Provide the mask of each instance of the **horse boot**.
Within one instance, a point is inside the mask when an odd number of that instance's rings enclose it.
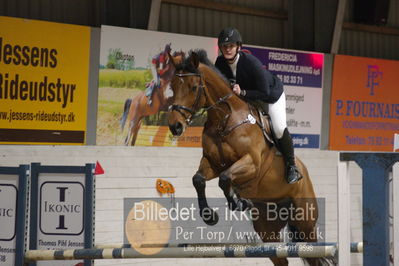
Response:
[[[292,184],[297,182],[298,181],[302,178],[302,176],[299,171],[295,164],[294,148],[293,145],[292,139],[289,132],[287,128],[285,128],[283,135],[281,139],[278,139],[278,144],[281,152],[284,158],[286,165],[286,172],[285,177],[288,184]]]

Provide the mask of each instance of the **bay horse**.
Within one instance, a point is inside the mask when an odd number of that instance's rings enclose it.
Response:
[[[157,70],[160,74],[159,79],[160,84],[159,87],[155,88],[152,94],[152,103],[148,105],[148,98],[146,95],[145,91],[141,91],[133,98],[125,99],[123,115],[120,120],[121,128],[123,131],[126,121],[129,121],[129,126],[127,135],[125,139],[125,145],[130,145],[134,146],[136,141],[137,137],[143,118],[152,115],[159,113],[161,111],[167,111],[168,103],[168,96],[165,94],[168,88],[171,78],[173,77],[174,69],[170,64],[168,59],[163,66],[162,72]],[[174,52],[175,61],[182,56],[183,52]],[[168,53],[164,56],[169,59]],[[155,82],[156,76],[152,82]]]
[[[253,226],[263,242],[279,242],[281,231],[286,225],[292,232],[296,232],[292,241],[299,242],[317,242],[316,227],[318,216],[318,207],[314,190],[309,174],[304,164],[300,159],[296,157],[296,162],[303,178],[295,184],[287,184],[285,180],[285,166],[283,156],[276,154],[276,148],[265,139],[259,121],[260,116],[253,107],[232,92],[227,80],[219,73],[206,57],[206,52],[202,50],[193,51],[183,62],[177,63],[170,57],[175,70],[175,74],[171,81],[171,88],[173,92],[172,103],[168,112],[168,122],[171,133],[175,136],[180,136],[202,109],[207,111],[207,118],[202,135],[202,143],[203,153],[198,170],[192,179],[193,184],[197,193],[200,215],[207,225],[215,225],[218,221],[218,214],[208,206],[205,190],[206,181],[219,177],[219,186],[222,190],[227,200],[230,210],[242,211],[256,208],[259,212],[258,219],[253,219]],[[317,265],[334,263],[325,258],[305,258],[310,265]],[[288,265],[288,260],[284,258],[272,257],[272,262],[276,265]],[[288,218],[280,215],[280,211],[288,212],[287,205],[294,214]],[[272,220],[269,206],[277,206],[278,210],[273,209],[274,214],[279,213]],[[313,212],[306,217],[294,216],[302,211]]]

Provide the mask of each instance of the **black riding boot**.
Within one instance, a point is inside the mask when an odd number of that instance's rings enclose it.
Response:
[[[289,133],[287,127],[284,131],[282,138],[278,140],[278,142],[279,148],[284,158],[286,165],[286,175],[285,177],[288,184],[292,184],[298,181],[302,178],[302,176],[296,166],[295,163],[294,149],[292,139]]]

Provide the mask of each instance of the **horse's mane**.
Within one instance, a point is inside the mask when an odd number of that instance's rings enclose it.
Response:
[[[180,64],[176,66],[176,70],[182,70],[187,71],[193,73],[199,73],[198,69],[194,69],[196,68],[191,64],[190,58],[193,52],[197,54],[199,59],[199,62],[205,65],[215,72],[222,80],[228,84],[229,83],[227,79],[215,66],[208,58],[206,50],[202,49],[193,49],[195,50],[190,50],[188,53],[189,56],[185,58],[184,59]]]

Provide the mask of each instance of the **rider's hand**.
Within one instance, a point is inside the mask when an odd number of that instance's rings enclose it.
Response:
[[[239,85],[240,84],[234,84],[232,87],[233,92],[238,95],[240,95],[241,91],[241,89]]]

